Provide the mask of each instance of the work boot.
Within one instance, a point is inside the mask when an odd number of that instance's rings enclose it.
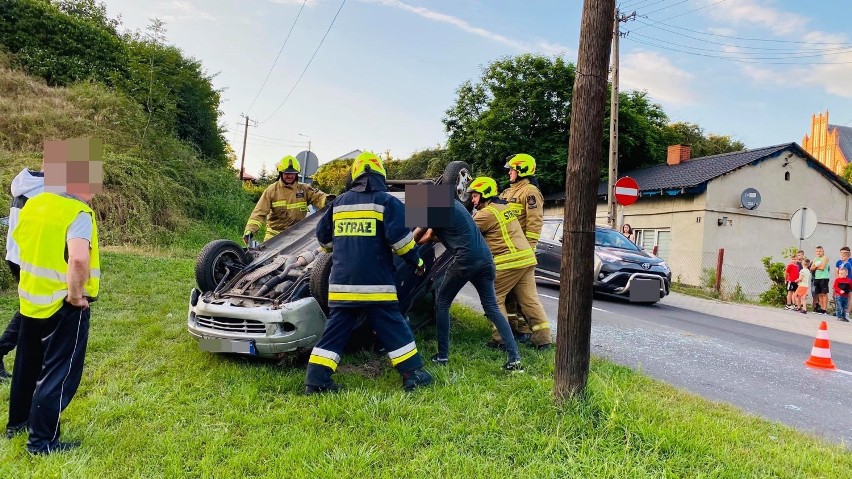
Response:
[[[330,393],[338,393],[342,389],[341,386],[333,382],[329,384],[324,386],[317,386],[307,385],[305,386],[304,395],[310,395]]]
[[[70,442],[59,442],[55,445],[44,450],[32,450],[27,448],[28,452],[34,455],[44,455],[62,452],[70,451],[76,449],[80,447],[81,443],[76,441],[72,441]]]
[[[448,363],[448,358],[440,358],[438,354],[436,352],[431,358],[432,363],[437,364],[442,366],[446,366]]]
[[[2,382],[6,380],[7,379],[11,378],[11,375],[6,370],[4,365],[3,356],[0,356],[0,382]]]
[[[403,388],[406,392],[410,392],[419,387],[426,386],[432,382],[432,375],[423,369],[417,369],[402,374],[403,384]]]
[[[491,349],[498,349],[502,351],[506,351],[506,347],[504,343],[496,341],[492,339],[493,340],[491,340],[485,344],[485,346]]]
[[[528,343],[531,339],[532,335],[531,333],[517,333],[515,336],[516,342],[519,344],[524,344]]]

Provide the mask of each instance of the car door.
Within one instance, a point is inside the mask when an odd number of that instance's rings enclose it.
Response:
[[[543,225],[540,239],[536,248],[536,255],[538,263],[537,270],[537,274],[553,279],[558,280],[560,276],[562,251],[561,241],[562,235],[562,220],[546,220]]]

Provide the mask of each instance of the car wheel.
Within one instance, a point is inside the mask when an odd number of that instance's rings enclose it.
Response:
[[[473,179],[469,165],[465,162],[461,161],[451,161],[444,170],[442,183],[452,185],[457,199],[466,205],[469,201],[469,195],[467,189]]]
[[[311,294],[316,300],[325,314],[329,315],[328,298],[328,287],[332,263],[332,254],[321,253],[313,263],[310,279],[310,290]]]
[[[196,281],[201,292],[213,291],[222,281],[231,278],[245,267],[250,261],[242,247],[233,241],[221,239],[208,243],[199,253],[196,261],[195,272]]]

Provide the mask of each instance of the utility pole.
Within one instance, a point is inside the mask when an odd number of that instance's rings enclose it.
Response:
[[[607,198],[608,204],[607,216],[609,226],[614,229],[618,228],[617,204],[614,193],[614,185],[618,178],[618,141],[619,133],[618,126],[619,104],[619,40],[621,36],[619,29],[619,24],[635,18],[635,11],[629,15],[623,15],[616,9],[613,19],[612,38],[612,66],[610,124],[610,145]]]
[[[247,139],[247,135],[250,119],[247,115],[240,115],[245,118],[245,123],[244,136],[242,150],[240,172],[239,174],[241,183],[244,179],[244,165],[246,149]]]
[[[600,178],[599,165],[602,147],[600,140],[603,133],[612,22],[615,12],[615,0],[585,0],[583,7],[576,74],[573,91],[567,168],[561,279],[557,324],[557,341],[554,394],[558,402],[584,393],[589,370],[592,295],[594,261],[595,217],[598,183]]]

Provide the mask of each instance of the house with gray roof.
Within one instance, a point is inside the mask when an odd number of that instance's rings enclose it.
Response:
[[[813,235],[800,243],[808,257],[813,257],[816,246],[823,246],[832,262],[837,259],[839,248],[852,242],[852,186],[794,142],[699,158],[689,158],[688,145],[670,146],[667,163],[621,173],[637,180],[641,195],[635,204],[620,208],[618,225],[629,223],[636,232],[636,242],[648,251],[655,250],[672,268],[674,280],[689,284],[701,284],[702,276],[715,269],[719,250],[724,249],[723,268],[727,268],[726,278],[742,277],[737,281],[746,295],[755,296],[770,286],[760,258],[771,256],[777,261],[785,261],[781,256],[783,249],[799,246],[799,241],[792,233],[790,221],[793,214],[804,206],[817,215],[817,226]],[[545,195],[545,215],[562,217],[564,210],[564,193]],[[597,224],[607,223],[607,183],[602,181],[598,190]]]

